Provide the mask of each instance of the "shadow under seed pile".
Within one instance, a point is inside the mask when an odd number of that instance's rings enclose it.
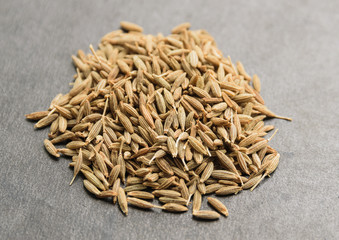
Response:
[[[224,58],[216,46],[213,38],[204,30],[190,31],[190,23],[184,23],[174,28],[171,35],[164,37],[161,33],[156,36],[142,34],[142,28],[135,24],[121,21],[121,30],[114,31],[104,36],[96,52],[90,45],[93,55],[86,55],[80,49],[77,56],[72,56],[77,72],[73,88],[65,95],[60,94],[55,97],[47,111],[37,112],[26,115],[27,119],[38,120],[35,128],[42,128],[50,125],[49,139],[43,141],[48,152],[55,157],[62,155],[73,157],[70,166],[74,167],[74,176],[71,183],[80,172],[85,176],[84,185],[88,191],[100,198],[111,198],[114,204],[118,202],[122,211],[127,215],[128,211],[128,204],[143,208],[158,208],[172,212],[186,212],[192,200],[193,215],[197,218],[214,220],[220,217],[219,213],[228,216],[228,211],[222,202],[215,198],[208,197],[208,202],[217,211],[201,210],[202,196],[208,194],[225,195],[236,194],[245,189],[254,189],[261,180],[277,168],[280,156],[278,152],[268,145],[273,135],[267,140],[263,138],[275,126],[263,124],[266,117],[275,117],[290,120],[276,115],[266,107],[260,93],[260,81],[257,75],[249,76],[240,62],[233,64],[230,57]],[[66,148],[55,148],[57,143],[66,143]],[[156,196],[162,205],[156,205],[151,202]]]

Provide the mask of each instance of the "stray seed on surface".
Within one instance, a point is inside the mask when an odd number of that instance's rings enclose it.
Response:
[[[220,213],[226,216],[226,218],[229,214],[227,209],[225,205],[219,200],[215,198],[209,197],[207,198],[208,202],[209,203]]]
[[[210,220],[216,220],[220,218],[220,214],[216,213],[218,212],[207,210],[201,210],[199,211],[193,212],[193,216],[199,219]]]

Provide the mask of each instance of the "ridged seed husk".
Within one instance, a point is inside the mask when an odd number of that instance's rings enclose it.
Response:
[[[124,189],[120,187],[118,191],[118,201],[121,211],[126,215],[128,215],[128,206],[126,197]]]
[[[226,216],[230,215],[229,214],[227,209],[225,205],[219,200],[215,198],[209,197],[207,199],[208,203],[212,205],[218,212]]]
[[[55,157],[60,157],[60,154],[58,154],[58,151],[51,141],[50,141],[47,139],[45,139],[44,142],[45,149],[52,155]]]
[[[215,195],[220,195],[224,196],[227,195],[236,194],[242,190],[242,188],[237,186],[225,186],[227,187],[223,187],[219,189],[215,192],[217,194]]]
[[[188,211],[188,208],[185,206],[175,203],[167,203],[163,205],[163,210],[171,212],[183,212]]]
[[[156,206],[149,202],[136,198],[132,197],[128,197],[127,200],[128,203],[134,206],[141,208],[147,209],[154,208],[154,207],[161,208],[161,207]]]
[[[132,197],[139,198],[143,199],[150,200],[154,199],[154,195],[148,192],[144,191],[130,191],[132,192],[128,192],[127,195]]]
[[[199,210],[201,211],[197,211],[193,212],[193,216],[199,219],[208,220],[216,220],[220,218],[220,214],[216,213],[218,212],[207,210]]]

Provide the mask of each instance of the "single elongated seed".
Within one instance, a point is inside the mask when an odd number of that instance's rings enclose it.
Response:
[[[167,203],[163,205],[163,210],[171,212],[183,212],[188,211],[188,208],[185,206],[175,203]]]
[[[144,191],[130,191],[132,192],[128,192],[127,195],[132,197],[139,198],[143,199],[150,200],[154,199],[154,195],[148,192]]]
[[[167,146],[169,150],[169,151],[175,159],[176,155],[177,157],[178,151],[175,141],[172,137],[168,137],[167,140]]]
[[[118,191],[118,201],[121,211],[126,215],[128,215],[128,206],[126,197],[124,189],[120,187]]]
[[[219,189],[215,192],[217,196],[218,195],[222,195],[223,196],[233,194],[237,194],[240,190],[241,192],[242,188],[237,186],[225,186],[227,187],[223,187]]]
[[[256,176],[252,178],[248,181],[242,185],[242,189],[244,189],[244,190],[252,188],[257,182],[261,179],[262,175],[257,175],[259,176]]]
[[[252,80],[254,89],[259,92],[261,91],[261,85],[259,77],[255,74],[254,73]]]
[[[227,209],[225,205],[219,200],[215,198],[209,197],[207,199],[209,204],[210,204],[220,213],[227,217],[229,214]]]
[[[28,114],[25,115],[26,118],[30,120],[39,120],[45,117],[49,114],[49,111],[42,111],[38,112],[35,112]]]
[[[116,113],[121,123],[129,133],[133,134],[134,133],[134,129],[131,122],[128,117],[121,112],[122,111],[117,110]]]
[[[121,21],[120,24],[121,28],[127,31],[130,31],[143,32],[143,28],[140,26],[134,23],[129,22],[125,21]]]
[[[237,173],[237,170],[233,163],[222,151],[218,150],[215,152],[221,164],[228,169],[235,173]]]
[[[196,190],[193,197],[193,204],[192,211],[193,209],[193,214],[198,211],[200,210],[201,206],[202,199],[201,194],[200,192]]]
[[[157,206],[149,202],[136,198],[132,197],[128,197],[127,200],[128,203],[132,205],[137,207],[146,209],[155,208],[159,208],[163,209],[161,208],[163,207]]]
[[[186,184],[184,180],[182,179],[180,179],[179,182],[179,186],[181,189],[181,194],[184,199],[188,200],[189,198],[189,192]]]
[[[237,153],[237,157],[239,165],[243,172],[249,175],[250,174],[248,169],[247,164],[244,158],[244,157],[241,152],[238,151]]]
[[[156,190],[152,192],[153,194],[154,195],[158,197],[162,196],[165,197],[175,198],[176,197],[180,197],[181,195],[180,193],[173,190]]]
[[[141,184],[137,184],[129,186],[128,186],[124,188],[125,192],[137,191],[141,191],[146,189],[147,187],[145,185]]]
[[[62,142],[72,138],[76,136],[75,135],[74,133],[70,131],[66,131],[66,132],[56,137],[49,141],[54,144]]]
[[[60,153],[59,155],[58,152],[54,145],[53,144],[52,142],[47,139],[44,140],[44,145],[47,151],[52,155],[56,157],[60,157]]]
[[[80,148],[78,157],[75,164],[74,169],[74,175],[69,185],[73,185],[72,184],[75,179],[81,168],[81,166],[83,162],[83,158],[82,149]]]
[[[157,166],[164,172],[170,175],[173,175],[174,173],[171,167],[167,161],[163,158],[157,158],[155,161]]]
[[[100,120],[96,122],[91,129],[87,137],[86,142],[88,143],[95,139],[98,135],[100,132],[102,128],[102,121]]]
[[[120,181],[121,183],[120,178],[118,178],[114,183],[112,188],[112,192],[113,191],[118,193],[119,196]],[[114,196],[113,199],[113,204],[115,204],[117,200],[118,196]]]
[[[199,60],[196,52],[194,50],[192,51],[188,54],[188,61],[192,67],[195,67],[193,68],[197,67]]]
[[[39,120],[34,126],[34,128],[42,128],[47,126],[51,124],[58,116],[58,114],[50,114],[52,115],[47,115],[47,116]]]
[[[78,149],[83,147],[87,145],[87,143],[82,141],[73,141],[69,142],[67,145],[66,143],[66,148],[71,149]]]
[[[185,205],[189,204],[187,203],[187,199],[185,199],[181,197],[172,197],[174,198],[168,197],[159,197],[159,201],[163,203],[175,203],[181,205]]]
[[[202,154],[207,155],[208,155],[208,153],[206,149],[202,143],[200,142],[195,138],[191,136],[190,137],[189,135],[188,140],[190,144],[194,149]]]
[[[216,220],[220,218],[220,216],[217,212],[208,210],[199,210],[201,211],[197,211],[193,212],[193,216],[199,219],[210,220]]]
[[[214,169],[214,165],[213,162],[209,162],[203,172],[201,176],[200,181],[202,183],[206,181],[211,175]]]
[[[112,190],[108,190],[100,192],[100,194],[98,194],[98,197],[102,198],[117,197],[118,195],[118,193]]]
[[[85,179],[83,182],[84,184],[84,186],[87,190],[95,195],[100,195],[100,191],[96,188],[97,187],[90,182],[90,181]]]

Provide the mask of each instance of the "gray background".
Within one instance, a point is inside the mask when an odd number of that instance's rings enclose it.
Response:
[[[339,1],[184,1],[39,1],[12,1],[0,0],[0,104],[0,195],[0,239],[116,239],[305,239],[339,239],[339,187],[338,148],[339,42]],[[261,78],[263,86],[262,93],[269,107],[276,112],[294,119],[292,123],[281,120],[271,120],[280,129],[272,144],[282,155],[278,169],[271,179],[266,180],[253,192],[246,191],[236,196],[221,198],[228,208],[231,216],[215,222],[203,222],[192,220],[191,214],[166,214],[159,211],[144,211],[131,209],[128,217],[124,217],[117,208],[110,203],[92,198],[83,188],[81,178],[77,178],[72,187],[67,186],[73,174],[66,159],[53,160],[44,150],[42,141],[47,135],[47,129],[34,132],[32,123],[25,120],[24,114],[46,109],[54,96],[59,93],[67,93],[74,70],[70,56],[80,48],[87,51],[90,43],[96,45],[103,34],[118,28],[120,20],[129,20],[142,25],[148,34],[169,33],[172,27],[184,21],[191,21],[193,29],[205,28],[214,36],[220,49],[234,60],[241,60],[250,74],[257,73]]]

